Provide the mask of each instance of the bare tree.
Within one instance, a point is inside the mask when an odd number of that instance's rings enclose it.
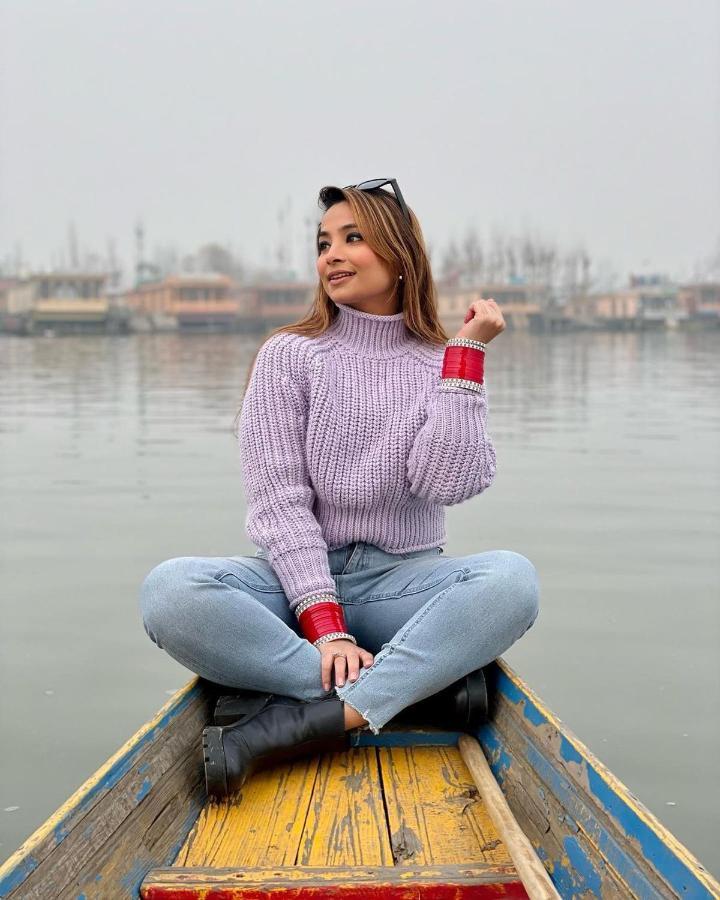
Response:
[[[463,264],[461,254],[455,241],[451,241],[442,257],[441,268],[441,274],[443,281],[454,286],[458,284],[463,273]]]
[[[68,226],[68,246],[70,261],[70,265],[71,269],[76,270],[79,268],[79,256],[77,230],[74,222],[70,222]]]
[[[509,242],[505,249],[506,271],[508,279],[513,281],[517,279],[518,275],[517,264],[517,260],[514,249],[511,242]]]
[[[244,277],[244,267],[242,263],[232,252],[229,248],[218,243],[214,242],[203,245],[199,248],[196,255],[199,270],[225,275],[241,282]]]
[[[715,247],[708,256],[703,259],[696,262],[693,271],[693,279],[702,282],[720,281],[720,235],[716,241]]]
[[[480,239],[475,227],[470,227],[467,231],[462,244],[462,257],[461,257],[464,280],[468,286],[473,286],[481,283],[483,278],[484,256]]]
[[[584,295],[588,293],[591,278],[590,274],[591,264],[591,259],[587,252],[583,249],[580,263],[582,272],[581,277],[581,290]]]
[[[498,283],[504,280],[505,258],[505,237],[496,231],[492,232],[490,240],[490,248],[489,259],[487,267],[487,278],[490,283]]]
[[[537,261],[536,248],[532,240],[529,236],[525,236],[521,241],[520,257],[522,266],[523,278],[533,284],[537,279]]]

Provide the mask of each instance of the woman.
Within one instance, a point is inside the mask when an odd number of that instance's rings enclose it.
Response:
[[[187,668],[216,683],[270,693],[261,709],[232,724],[204,729],[203,743],[208,794],[220,798],[239,788],[255,761],[280,759],[344,742],[349,729],[366,728],[374,731],[423,699],[442,711],[437,724],[459,726],[451,708],[466,704],[460,727],[478,723],[469,682],[531,627],[539,611],[536,569],[525,557],[511,551],[482,552],[458,558],[444,557],[444,507],[465,501],[488,488],[495,474],[495,452],[488,432],[483,367],[486,345],[506,328],[499,307],[492,299],[473,302],[456,337],[449,340],[437,317],[436,294],[420,226],[394,180],[377,180],[346,188],[324,187],[319,196],[324,213],[317,232],[318,285],[310,314],[300,322],[277,329],[261,346],[250,369],[238,429],[247,505],[246,531],[260,549],[253,557],[172,559],[155,568],[142,583],[141,603],[145,628],[151,639]]]

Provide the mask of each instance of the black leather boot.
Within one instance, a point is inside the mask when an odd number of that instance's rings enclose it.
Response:
[[[470,673],[439,692],[402,710],[389,724],[413,724],[417,726],[428,726],[444,728],[457,731],[474,731],[488,719],[488,692],[483,668]]]
[[[209,726],[204,729],[202,738],[207,792],[209,797],[223,799],[238,790],[252,771],[264,764],[329,750],[341,750],[349,746],[349,738],[344,726],[343,703],[336,696],[310,702],[305,702],[286,697],[274,696],[261,708],[229,726]]]
[[[213,717],[213,724],[221,726],[233,724],[241,719],[258,711],[275,697],[272,693],[238,689],[234,689],[234,692],[221,695],[216,700]]]
[[[389,724],[441,727],[459,731],[474,731],[488,719],[488,692],[483,668],[470,673],[439,692],[402,710]],[[214,725],[230,725],[255,712],[273,699],[275,695],[269,693],[238,689],[232,694],[222,695],[217,699],[213,718]]]

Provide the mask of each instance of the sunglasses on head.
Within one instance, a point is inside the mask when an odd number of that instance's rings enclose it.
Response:
[[[406,219],[410,224],[410,213],[395,178],[385,179],[378,179],[365,181],[357,184],[345,186],[348,188],[352,188],[363,191],[371,191],[379,189],[386,185],[390,185]]]

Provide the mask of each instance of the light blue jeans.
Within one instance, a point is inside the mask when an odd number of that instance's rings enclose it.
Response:
[[[406,707],[437,692],[468,673],[495,660],[528,630],[538,615],[539,588],[536,570],[528,558],[509,550],[488,551],[456,558],[443,555],[442,547],[394,555],[366,542],[355,542],[327,553],[348,628],[360,646],[374,654],[373,666],[361,669],[357,680],[331,689],[366,719],[373,734]],[[149,573],[142,584],[140,602],[144,626],[149,637],[179,663],[206,679],[226,686],[272,692],[308,701],[328,696],[321,683],[320,652],[302,636],[280,583],[261,549],[255,555],[220,558],[182,557],[163,562]]]

